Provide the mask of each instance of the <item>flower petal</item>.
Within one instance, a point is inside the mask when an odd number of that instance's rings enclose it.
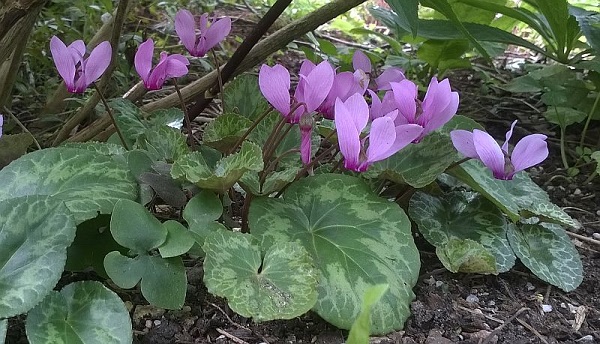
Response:
[[[359,158],[361,149],[360,134],[361,128],[360,130],[355,126],[352,110],[345,105],[340,99],[337,99],[335,105],[335,123],[340,151],[344,157],[345,161],[344,161],[346,169],[356,170],[360,167]]]
[[[140,76],[142,80],[146,83],[149,78],[152,67],[152,59],[154,51],[154,44],[152,39],[148,39],[139,46],[135,55],[134,60],[135,69]]]
[[[473,132],[473,142],[477,153],[480,159],[488,168],[492,170],[494,176],[499,179],[506,179],[505,168],[505,160],[504,155],[500,147],[493,137],[481,130],[475,129]]]
[[[206,38],[205,45],[204,49],[207,51],[211,49],[224,39],[230,33],[231,29],[231,20],[228,16],[223,18],[213,23],[208,29],[205,36]]]
[[[347,72],[343,72],[334,76],[334,80],[331,88],[326,98],[321,105],[317,108],[317,112],[323,114],[325,118],[330,119],[334,119],[334,111],[335,99],[340,98],[343,102],[353,93],[350,93],[353,88],[353,85],[355,81],[353,73]]]
[[[390,82],[400,82],[406,78],[403,72],[400,68],[390,67],[383,71],[375,80],[376,85],[378,91],[385,90],[390,90],[391,88]]]
[[[362,95],[355,93],[347,99],[344,103],[345,108],[349,111],[351,120],[355,127],[358,133],[360,134],[364,128],[365,128],[369,118],[369,109],[367,104]],[[337,107],[337,100],[336,105]]]
[[[385,159],[394,153],[390,153],[390,149],[394,143],[396,138],[396,133],[393,120],[388,117],[384,116],[373,120],[369,135],[369,145],[367,149],[367,162],[370,163]]]
[[[465,130],[454,130],[450,132],[451,139],[454,146],[457,150],[459,152],[463,155],[470,158],[479,159],[479,156],[475,147],[473,140],[473,133]]]
[[[422,134],[423,129],[420,125],[414,124],[404,124],[395,127],[396,134],[396,138],[393,145],[388,153],[389,155],[383,157],[382,160],[394,154],[399,151],[418,138]]]
[[[406,79],[398,83],[394,82],[390,83],[396,105],[401,115],[410,123],[416,123],[415,115],[416,117],[416,102],[418,89],[416,84]]]
[[[60,76],[62,77],[69,90],[73,89],[74,85],[75,71],[75,65],[71,55],[71,53],[67,47],[57,36],[52,36],[50,43],[50,48],[53,60]]]
[[[352,60],[353,67],[355,71],[357,70],[361,70],[365,72],[366,73],[370,73],[372,69],[371,61],[370,60],[367,55],[360,50],[355,50]]]
[[[323,61],[317,65],[305,78],[306,83],[303,92],[304,97],[303,102],[306,104],[307,112],[311,112],[317,109],[326,98],[333,84],[335,73],[331,65],[328,61]]]
[[[450,92],[449,97],[449,103],[442,109],[441,109],[436,113],[432,113],[432,116],[428,116],[424,109],[422,117],[425,130],[424,133],[426,134],[431,132],[441,127],[449,121],[456,113],[458,108],[459,100],[459,96],[457,92]]]
[[[166,69],[166,79],[180,77],[185,75],[188,73],[188,69],[189,61],[182,55],[178,54],[169,55],[166,59],[167,68]]]
[[[190,11],[184,9],[177,11],[175,18],[175,29],[181,41],[188,51],[194,56],[195,45],[196,41],[195,25],[195,21],[194,17]]]
[[[276,109],[284,116],[288,116],[290,112],[290,96],[289,92],[290,86],[290,76],[288,70],[281,65],[277,64],[273,67],[263,64],[261,67],[259,74],[259,87],[263,95],[272,106]]]
[[[511,159],[514,169],[514,173],[523,170],[540,163],[548,157],[549,153],[546,140],[548,138],[542,134],[533,134],[524,137],[516,144],[511,155]]]
[[[108,41],[104,41],[99,44],[93,49],[85,63],[85,68],[83,71],[85,78],[86,89],[91,83],[96,81],[105,71],[109,65],[111,61],[112,55],[112,49],[110,44]]]
[[[518,120],[515,120],[511,125],[510,129],[506,134],[505,138],[506,138],[501,148],[506,154],[510,153],[508,151],[508,145],[509,141],[512,136],[514,128]]]

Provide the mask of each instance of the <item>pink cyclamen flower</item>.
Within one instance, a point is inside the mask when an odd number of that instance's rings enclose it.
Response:
[[[386,159],[408,145],[421,134],[423,128],[414,124],[394,125],[394,119],[397,115],[397,109],[384,116],[374,119],[371,124],[371,128],[368,137],[368,145],[365,150],[367,138],[361,139],[361,133],[366,126],[369,119],[369,107],[361,94],[354,94],[345,101],[336,100],[335,109],[335,122],[340,150],[345,159],[344,164],[346,168],[358,172],[364,172],[374,162]]]
[[[322,104],[317,108],[317,112],[321,113],[326,119],[334,119],[334,108],[335,102],[338,98],[345,102],[351,95],[358,93],[363,95],[368,86],[369,80],[365,73],[359,69],[353,73],[349,72],[343,72],[336,74],[331,88]]]
[[[382,72],[375,80],[376,88],[377,91],[387,90],[391,90],[391,82],[400,82],[406,78],[401,68],[393,67],[389,67]]]
[[[154,44],[152,39],[148,39],[139,46],[134,59],[135,68],[143,81],[145,87],[150,90],[159,90],[167,79],[175,77],[180,77],[188,73],[188,69],[189,61],[183,55],[177,54],[168,55],[166,52],[161,52],[158,64],[152,70],[152,60],[154,52]]]
[[[4,115],[0,114],[0,138],[2,137],[3,127],[3,116]]]
[[[447,123],[457,112],[459,101],[459,96],[457,92],[452,92],[447,78],[440,82],[434,77],[431,81],[423,101],[418,100],[418,88],[414,83],[406,79],[398,83],[394,82],[390,83],[397,106],[400,114],[397,118],[396,123],[401,124],[409,123],[414,124],[418,124],[424,128],[422,135],[414,141],[419,142],[423,137]]]
[[[510,129],[506,134],[506,139],[502,146],[497,143],[494,138],[487,133],[483,131],[476,129],[472,132],[464,130],[455,130],[450,133],[452,141],[455,147],[459,152],[468,157],[480,160],[492,171],[495,178],[503,180],[511,180],[516,173],[538,164],[545,160],[549,154],[546,141],[547,136],[540,134],[533,134],[523,137],[515,146],[511,153],[509,152],[508,143],[512,135],[514,127],[518,121],[515,120],[512,124]]]
[[[178,35],[184,45],[191,55],[197,57],[202,57],[211,49],[224,39],[228,35],[231,30],[231,19],[227,17],[217,20],[212,20],[209,26],[208,14],[203,14],[200,16],[199,27],[196,26],[196,22],[191,12],[187,10],[179,10],[175,17],[175,28]],[[195,32],[197,27],[200,33]]]
[[[82,93],[94,82],[101,76],[110,64],[112,53],[112,49],[109,42],[105,41],[97,45],[91,52],[87,58],[84,58],[86,51],[85,43],[81,40],[74,41],[67,47],[58,37],[52,36],[50,43],[50,49],[54,62],[59,73],[65,82],[68,91],[72,93]]]

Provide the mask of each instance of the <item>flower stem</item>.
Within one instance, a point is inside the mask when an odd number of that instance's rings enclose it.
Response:
[[[221,73],[222,73],[216,54],[214,50],[215,49],[211,49],[212,57],[213,57],[217,73],[218,84],[219,88],[219,92],[221,100],[221,107],[224,111],[225,107],[225,101],[223,91],[223,81]]]
[[[195,151],[195,143],[193,135],[191,123],[186,106],[176,79],[177,78],[173,78],[173,83],[175,87],[176,92],[180,101],[181,107],[184,114],[184,120],[188,134],[188,140],[192,151]]]
[[[580,147],[580,151],[583,152],[585,140],[588,128],[592,118],[600,101],[600,90],[598,90],[596,98],[594,103],[588,115],[581,135],[579,147]]]
[[[268,114],[270,114],[273,109],[270,105],[267,110],[258,117],[246,131],[236,142],[229,151],[228,154],[235,152],[235,151],[243,142],[258,125]]]
[[[93,83],[94,87],[97,91],[103,103],[108,114],[112,121],[115,128],[115,130],[120,139],[122,143],[122,144],[126,150],[130,150],[125,139],[117,123],[113,113],[109,106],[107,101],[101,90],[96,83]]]
[[[23,131],[29,134],[32,138],[35,145],[38,150],[41,150],[42,148],[39,143],[35,137],[22,123],[6,106],[4,106],[3,111],[9,115],[17,124]],[[0,129],[0,133],[1,135],[1,131]]]

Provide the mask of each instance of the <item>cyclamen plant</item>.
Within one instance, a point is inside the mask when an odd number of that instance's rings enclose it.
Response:
[[[204,283],[209,292],[226,299],[233,311],[257,321],[295,318],[311,310],[334,325],[349,330],[355,321],[369,324],[369,334],[382,334],[401,329],[409,316],[414,287],[419,277],[420,260],[410,223],[434,247],[442,264],[451,272],[493,274],[508,271],[519,257],[538,277],[569,292],[582,282],[581,261],[561,226],[578,227],[578,223],[557,207],[523,170],[542,162],[549,154],[544,134],[527,135],[510,150],[509,141],[517,122],[513,122],[502,146],[472,120],[458,114],[459,96],[446,79],[431,78],[421,98],[417,81],[408,80],[401,69],[373,67],[368,56],[357,50],[352,57],[352,70],[344,71],[328,62],[302,61],[296,86],[284,65],[261,65],[258,77],[242,75],[223,87],[223,113],[204,127],[199,149],[172,125],[186,119],[188,135],[192,136],[191,124],[176,79],[189,73],[190,62],[183,54],[161,52],[157,65],[153,65],[154,43],[151,38],[140,44],[133,62],[146,90],[160,90],[168,80],[174,84],[183,109],[163,109],[147,113],[128,100],[117,98],[103,102],[121,139],[121,145],[96,142],[69,145],[28,153],[0,171],[1,241],[9,255],[0,264],[0,331],[3,319],[28,312],[27,335],[42,338],[54,336],[59,343],[81,340],[132,342],[129,314],[118,296],[98,282],[71,283],[60,292],[52,291],[65,268],[71,272],[91,267],[122,289],[137,287],[152,306],[179,309],[186,299],[187,279],[182,257],[203,258]],[[82,40],[66,45],[55,36],[49,44],[58,71],[70,92],[82,93],[107,71],[112,51],[109,42],[100,43],[88,56]],[[232,27],[230,18],[209,21],[208,14],[199,15],[199,26],[190,11],[180,10],[175,17],[176,32],[191,56],[202,57],[226,37]],[[181,216],[161,223],[150,209],[167,207]],[[240,221],[232,225],[238,213],[223,213],[242,202]],[[362,299],[373,301],[363,307]]]

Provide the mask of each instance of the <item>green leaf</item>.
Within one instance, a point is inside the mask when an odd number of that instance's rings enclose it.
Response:
[[[481,244],[470,239],[460,239],[452,238],[443,245],[436,247],[436,254],[446,269],[454,273],[461,272],[468,273],[491,274],[497,275],[498,273],[496,260],[493,254],[485,247]]]
[[[595,172],[598,174],[600,174],[600,151],[595,151],[590,155],[591,159],[595,160],[596,164],[596,167]]]
[[[104,262],[105,268],[108,275],[113,281],[117,285],[122,288],[132,288],[141,280],[141,292],[145,299],[153,305],[159,307],[169,309],[179,309],[184,305],[187,284],[187,280],[183,263],[180,257],[163,258],[146,254],[141,254],[133,258],[129,258],[122,255],[119,252],[115,251],[110,253],[105,257]]]
[[[515,78],[510,81],[502,87],[505,91],[516,93],[527,93],[532,92],[530,93],[538,92],[542,91],[543,87],[539,80],[530,75],[526,75],[519,77]]]
[[[7,330],[8,324],[8,319],[1,319],[0,322],[0,344],[4,344],[6,339]]]
[[[361,298],[371,285],[385,283],[390,284],[390,292],[373,308],[371,324],[373,333],[385,333],[401,328],[410,313],[409,304],[415,298],[411,289],[416,283],[420,263],[418,253],[413,241],[408,218],[398,205],[380,198],[373,194],[368,185],[358,178],[345,175],[322,174],[305,178],[293,184],[286,190],[282,199],[264,197],[255,199],[250,205],[249,224],[252,234],[260,238],[263,247],[268,247],[273,243],[298,242],[311,254],[320,273],[319,296],[314,310],[327,321],[340,328],[349,329],[360,312]]]
[[[537,276],[541,279],[549,283],[558,287],[566,292],[572,291],[580,285],[583,279],[583,269],[581,260],[579,254],[562,227],[555,224],[541,223],[539,224],[522,224],[508,232],[508,238],[515,253],[524,264]]]
[[[361,312],[354,322],[350,330],[346,344],[369,344],[370,328],[370,321],[371,309],[381,298],[387,291],[390,285],[386,284],[378,284],[380,285],[371,286],[366,290],[363,298]]]
[[[228,231],[218,231],[207,238],[203,246],[206,256],[204,263],[204,281],[209,292],[218,296],[227,298],[229,306],[237,313],[245,317],[251,317],[256,321],[265,321],[277,319],[291,319],[310,311],[317,299],[316,287],[318,274],[314,267],[310,256],[303,247],[296,243],[277,243],[262,253],[257,240],[250,235]]]
[[[30,134],[26,133],[20,133],[22,134],[6,135],[2,135],[0,138],[0,168],[7,166],[11,162],[26,154],[28,148],[33,142],[33,138]]]
[[[508,181],[500,180],[494,178],[491,173],[481,162],[474,160],[470,160],[448,171],[450,175],[454,176],[470,187],[483,195],[495,204],[514,222],[518,221],[522,217],[528,218],[534,216],[538,217],[548,222],[554,222],[575,228],[580,228],[581,226],[577,221],[573,219],[559,207],[551,202],[547,193],[532,181],[526,172],[517,173],[512,180]]]
[[[66,148],[72,148],[86,150],[93,152],[98,154],[111,156],[124,154],[127,152],[124,147],[119,145],[102,142],[68,142],[60,146]]]
[[[98,213],[106,214],[112,212],[115,203],[120,199],[135,199],[137,195],[137,184],[127,168],[118,163],[111,157],[97,154],[84,150],[69,148],[51,148],[30,153],[16,160],[0,171],[0,201],[13,198],[30,195],[43,195],[54,196],[56,202],[64,201],[68,209],[72,212],[77,223],[96,217]]]
[[[461,158],[460,157],[453,145],[448,133],[452,130],[459,129],[471,130],[475,128],[482,128],[476,122],[463,116],[454,116],[453,119],[437,132],[432,133],[427,136],[418,144],[412,144],[385,160],[374,164],[368,172],[369,177],[374,175],[391,180],[397,183],[405,183],[410,185],[415,188],[421,188],[431,183],[453,163]]]
[[[28,311],[43,299],[52,289],[58,281],[65,265],[67,249],[75,237],[76,225],[70,212],[60,200],[54,197],[34,195],[9,199],[0,202],[0,242],[2,246],[0,253],[0,318],[11,317]]]
[[[227,84],[223,91],[223,99],[224,113],[236,113],[253,121],[263,113],[268,110],[270,106],[262,95],[259,88],[258,79],[255,75],[248,74],[244,74]]]
[[[166,109],[159,109],[151,112],[148,117],[149,124],[152,126],[166,126],[181,130],[183,126],[184,114],[182,110],[178,108],[170,108]]]
[[[390,6],[393,11],[406,22],[409,24],[410,30],[408,30],[412,33],[413,37],[417,36],[419,20],[418,10],[419,2],[418,0],[385,0]]]
[[[201,246],[209,235],[217,231],[226,228],[221,224],[215,221],[221,217],[223,210],[223,206],[218,196],[212,192],[207,190],[203,190],[191,199],[183,210],[183,217],[188,224],[190,232],[194,238],[195,242]]]
[[[417,57],[426,62],[435,68],[439,68],[443,61],[447,61],[461,58],[463,54],[469,50],[469,43],[465,40],[427,40],[417,49]],[[444,72],[441,68],[439,72]]]
[[[241,177],[246,171],[261,171],[263,167],[262,152],[259,146],[249,141],[245,141],[242,146],[240,151],[221,159],[213,166],[208,163],[201,152],[194,152],[182,157],[174,163],[171,172],[172,177],[178,179],[185,179],[203,189],[208,189],[223,193],[233,186]]]
[[[166,126],[160,126],[148,129],[143,134],[139,136],[136,142],[135,148],[146,150],[151,158],[156,161],[165,161],[170,163],[174,161],[188,153],[189,149],[186,142],[186,137],[178,129]]]
[[[109,104],[114,114],[118,126],[121,131],[127,140],[133,142],[149,128],[149,125],[142,121],[144,115],[140,108],[135,105],[132,101],[124,98],[114,98],[109,100]]]
[[[29,342],[33,344],[52,343],[88,343],[107,344],[132,343],[132,326],[128,311],[118,295],[105,287],[101,283],[93,281],[82,281],[72,283],[66,286],[59,292],[53,292],[46,297],[43,302],[28,313],[26,324],[26,331]]]
[[[240,115],[233,113],[228,113],[221,115],[207,125],[204,130],[203,142],[208,145],[224,153],[230,150],[233,146],[244,134],[252,125],[252,121]]]
[[[584,121],[587,117],[586,113],[569,107],[565,107],[557,106],[559,107],[549,106],[547,110],[543,114],[546,119],[551,123],[559,125],[567,126]]]
[[[166,258],[175,257],[187,253],[191,249],[194,244],[194,240],[188,230],[179,222],[172,220],[168,220],[162,224],[167,230],[167,236],[165,241],[162,245],[158,247],[161,257]]]
[[[419,231],[427,241],[443,252],[449,260],[456,256],[457,252],[473,252],[475,246],[464,240],[468,239],[481,245],[481,249],[477,248],[479,252],[485,251],[485,255],[495,257],[492,271],[486,265],[484,271],[468,271],[474,273],[488,273],[507,272],[514,264],[516,259],[509,244],[506,234],[508,224],[502,212],[492,203],[483,197],[472,192],[461,192],[457,191],[438,197],[421,192],[415,193],[410,200],[409,213],[411,218],[417,225]],[[460,239],[461,243],[448,244],[452,239]],[[451,259],[447,266],[460,267],[460,263],[455,265]],[[450,270],[454,273],[459,270]]]
[[[536,9],[540,11],[551,30],[553,38],[556,43],[556,48],[562,52],[567,45],[567,36],[569,15],[567,0],[535,0]]]
[[[111,219],[110,230],[116,242],[123,246],[131,249],[138,253],[146,252],[156,248],[165,242],[167,235],[167,229],[143,206],[136,202],[128,200],[121,200],[116,203]]]
[[[574,6],[569,5],[569,11],[576,19],[585,37],[587,42],[596,52],[596,54],[600,53],[600,15],[598,12],[588,11],[582,8]]]
[[[248,172],[242,176],[239,182],[241,184],[245,191],[254,195],[269,195],[280,190],[288,184],[294,181],[297,174],[302,168],[298,166],[289,166],[280,171],[275,171],[268,174],[261,188],[259,177],[259,173]]]

